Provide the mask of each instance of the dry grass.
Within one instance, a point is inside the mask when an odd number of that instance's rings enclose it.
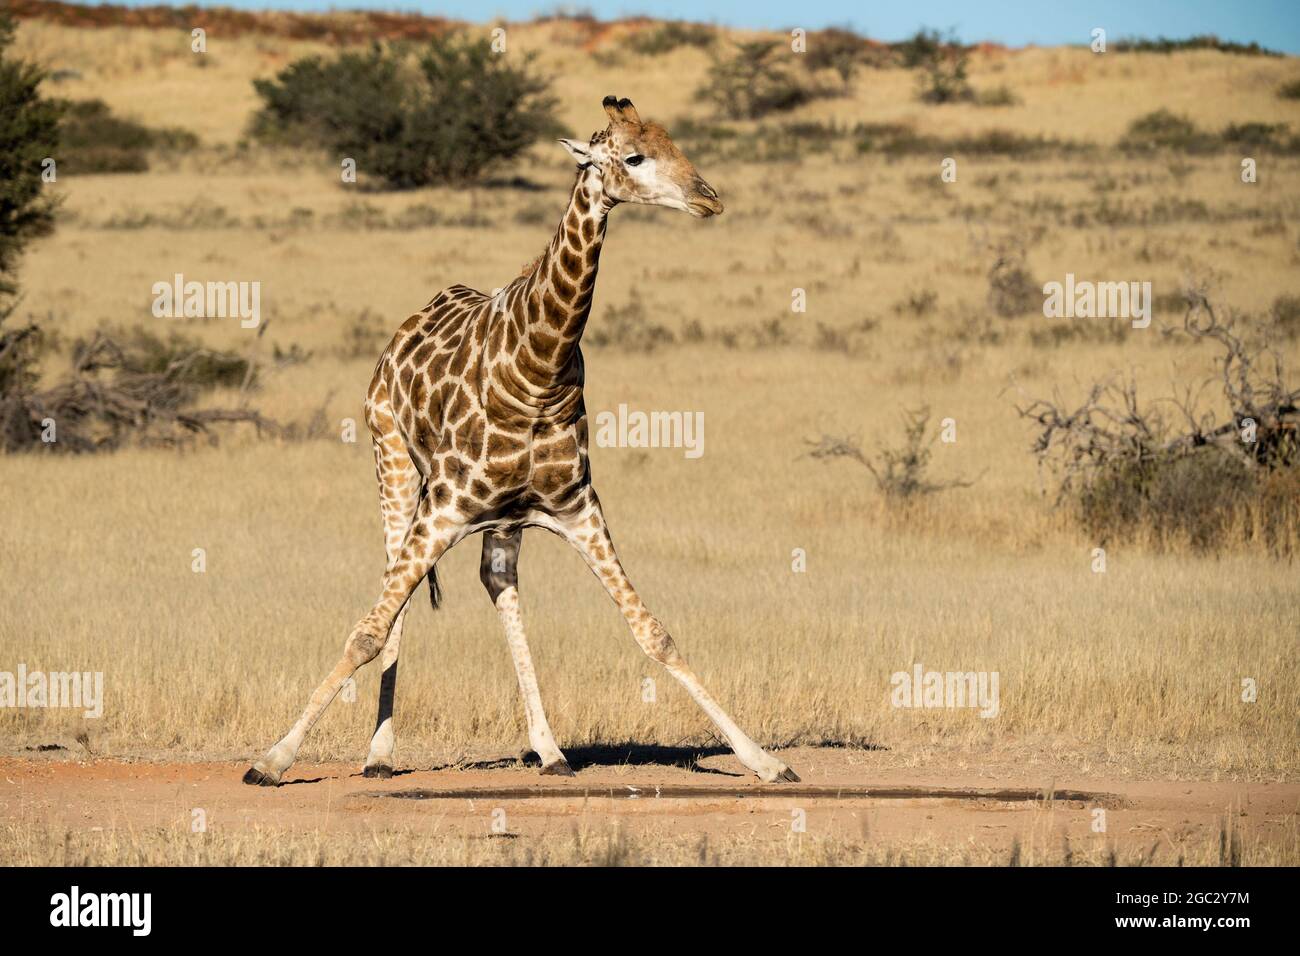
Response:
[[[630,574],[708,685],[765,742],[864,741],[889,745],[902,763],[945,750],[966,761],[989,749],[1034,743],[1082,769],[1294,779],[1299,691],[1295,567],[1246,548],[1215,558],[1113,546],[1105,575],[1091,573],[1091,543],[1049,510],[1008,385],[1078,396],[1095,377],[1123,368],[1154,395],[1210,372],[1212,354],[1160,335],[1172,313],[1118,339],[1034,345],[1042,316],[1007,321],[986,315],[987,275],[999,240],[1022,242],[1033,276],[1150,279],[1157,294],[1177,291],[1186,277],[1213,275],[1220,300],[1260,316],[1277,295],[1296,293],[1299,161],[1269,159],[1256,186],[1239,183],[1237,156],[1128,160],[1108,153],[1098,160],[961,160],[957,185],[938,183],[938,159],[821,158],[701,169],[727,201],[727,215],[702,224],[663,210],[614,212],[593,319],[639,295],[651,320],[679,333],[691,321],[707,332],[779,322],[793,344],[749,349],[681,343],[646,354],[616,348],[588,349],[588,408],[703,409],[706,455],[592,448],[593,473]],[[369,447],[331,441],[287,446],[235,437],[218,450],[5,460],[0,550],[0,666],[105,671],[106,715],[87,728],[98,754],[255,756],[285,730],[376,592],[383,559]],[[125,116],[195,130],[207,146],[174,167],[139,176],[66,178],[65,220],[25,261],[26,305],[70,338],[104,323],[152,323],[149,286],[180,271],[188,278],[260,279],[270,345],[301,346],[316,357],[269,375],[255,403],[275,418],[303,418],[333,391],[332,419],[358,415],[373,359],[341,357],[349,323],[367,309],[397,323],[452,281],[493,289],[541,249],[563,205],[571,164],[545,146],[516,171],[544,188],[352,195],[313,157],[234,151],[254,99],[250,81],[317,47],[258,36],[211,42],[210,65],[200,70],[178,36],[137,30],[85,32],[25,22],[18,51],[83,74],[58,86],[60,95],[100,96]],[[1034,50],[976,57],[974,85],[1008,84],[1023,102],[1005,109],[918,106],[905,71],[865,72],[850,98],[816,103],[802,119],[909,121],[936,135],[1000,127],[1109,145],[1137,115],[1161,107],[1194,113],[1207,129],[1248,120],[1298,123],[1300,107],[1272,95],[1295,63],[1203,53],[1095,57],[1083,51]],[[578,557],[537,530],[525,542],[521,589],[544,697],[560,745],[619,740],[670,743],[702,734],[706,721],[683,693],[660,678],[658,705],[641,704],[640,680],[655,673]],[[397,708],[399,761],[520,745],[525,737],[515,681],[495,616],[477,580],[477,541],[444,559],[447,606],[433,618],[421,590],[409,619]],[[691,48],[605,67],[540,24],[511,29],[516,50],[541,50],[574,133],[597,126],[600,95],[615,90],[662,119],[704,115],[689,96],[708,60]],[[883,507],[859,469],[801,459],[801,438],[832,430],[893,439],[900,409],[922,405],[958,422],[958,443],[936,447],[936,478],[984,475],[973,488],[949,492],[902,513]],[[1000,671],[1002,716],[891,709],[888,676],[917,662],[936,669]],[[260,841],[203,844],[120,835],[78,835],[66,849],[70,862],[254,862]],[[302,758],[362,760],[374,716],[377,669],[365,669],[356,704],[336,703],[305,746]],[[515,849],[486,841],[405,843],[390,834],[374,862],[512,862]],[[81,724],[61,711],[0,711],[0,736],[17,748],[76,733]],[[869,847],[718,848],[726,861],[877,862]],[[359,229],[358,200],[394,220],[428,205],[447,217],[473,212],[491,227]],[[600,833],[530,849],[548,862],[588,862],[619,849]],[[815,349],[816,323],[844,329],[875,320],[853,355]],[[217,320],[184,329],[219,347],[249,347],[236,321]],[[9,852],[41,859],[62,835],[7,833]],[[982,862],[951,848],[919,847],[897,862]],[[655,862],[689,861],[693,845],[657,840]],[[345,846],[298,846],[328,862],[357,861]],[[794,287],[808,290],[808,314],[790,314]],[[191,573],[191,549],[207,549],[208,573]],[[1239,701],[1243,677],[1259,682],[1258,702]],[[807,549],[808,572],[791,572],[791,549]],[[1099,202],[1126,212],[1110,224],[1096,220]],[[932,308],[894,307],[933,292]],[[1283,346],[1294,369],[1300,343]]]
[[[377,828],[369,834],[333,833],[326,828],[305,831],[271,826],[193,834],[173,828],[111,829],[100,832],[23,826],[0,829],[0,859],[10,866],[518,866],[1063,866],[1140,866],[1150,864],[1155,847],[1119,851],[1103,839],[1067,841],[1043,833],[1004,849],[921,838],[883,847],[864,834],[858,839],[810,834],[765,835],[731,834],[711,839],[657,826],[630,831],[616,823],[574,822],[571,826],[529,840],[439,832],[438,828]],[[1294,827],[1280,840],[1242,839],[1236,865],[1279,866],[1297,859],[1297,834]],[[1186,866],[1223,865],[1219,834],[1176,846],[1167,861]]]

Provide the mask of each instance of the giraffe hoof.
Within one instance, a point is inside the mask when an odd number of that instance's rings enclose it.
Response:
[[[777,777],[778,780],[783,780],[787,782],[795,783],[800,782],[801,779],[793,769],[786,767]]]
[[[248,770],[243,778],[243,783],[249,785],[269,787],[273,787],[278,786],[279,780],[253,767]]]
[[[562,758],[558,760],[543,766],[539,772],[543,775],[551,775],[571,777],[575,775],[565,759]]]
[[[363,776],[369,778],[388,779],[392,777],[394,772],[392,766],[382,765],[375,765],[371,766],[366,766],[363,770]]]

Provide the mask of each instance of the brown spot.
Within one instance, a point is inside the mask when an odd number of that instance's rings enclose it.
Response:
[[[553,356],[560,341],[558,337],[544,333],[539,329],[534,332],[530,339],[530,343],[537,356],[544,360],[548,360]]]
[[[522,455],[514,459],[499,461],[489,461],[485,470],[488,483],[496,487],[506,487],[516,485],[527,477],[529,464],[527,455]]]
[[[464,390],[458,386],[453,386],[455,391],[451,401],[447,408],[447,420],[451,422],[458,422],[468,414],[470,409],[470,401]]]
[[[563,328],[567,322],[568,316],[567,310],[553,297],[548,288],[543,297],[543,305],[547,324],[558,329]]]
[[[544,494],[552,494],[558,491],[573,481],[574,471],[570,464],[558,464],[535,468],[531,485]]]
[[[423,367],[427,365],[435,349],[434,343],[426,340],[414,354],[413,358],[414,364],[418,367]]]
[[[459,377],[464,373],[470,353],[470,349],[457,348],[450,361],[447,372],[450,376]]]
[[[568,277],[577,280],[585,270],[585,262],[582,256],[571,251],[566,245],[560,249],[558,258],[559,264]]]
[[[457,488],[463,488],[467,480],[468,474],[468,466],[456,456],[448,456],[444,463],[444,468],[447,478],[453,482]]]
[[[506,454],[517,454],[525,448],[525,444],[522,440],[503,433],[494,429],[488,438],[487,451],[489,458],[496,458]]]
[[[395,359],[396,365],[403,365],[412,353],[421,343],[421,338],[412,332],[407,338],[400,348],[396,355]]]
[[[561,300],[568,301],[572,298],[576,290],[574,283],[566,277],[558,266],[554,266],[551,271],[550,279],[552,286]]]

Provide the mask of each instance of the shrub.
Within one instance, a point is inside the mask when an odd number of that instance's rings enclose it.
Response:
[[[900,45],[904,66],[922,71],[918,81],[918,98],[923,102],[938,104],[973,100],[974,93],[967,80],[969,53],[953,36],[945,37],[937,31],[922,29],[910,40]]]
[[[12,59],[7,54],[15,29],[13,18],[6,11],[0,11],[0,296],[12,295],[17,291],[16,274],[17,262],[23,248],[31,239],[49,232],[53,225],[54,200],[42,194],[42,160],[57,155],[59,106],[39,96],[39,86],[44,74],[36,66]]]
[[[1135,382],[1110,380],[1094,383],[1084,403],[1070,411],[1054,400],[1037,400],[1018,410],[1039,427],[1033,451],[1059,478],[1057,504],[1067,506],[1083,529],[1103,544],[1114,538],[1144,538],[1159,549],[1182,543],[1198,551],[1216,552],[1233,542],[1261,541],[1274,555],[1291,555],[1300,540],[1300,436],[1296,412],[1300,391],[1285,383],[1279,357],[1266,348],[1252,349],[1237,335],[1231,322],[1221,325],[1201,290],[1191,290],[1183,329],[1193,341],[1221,345],[1218,374],[1174,397],[1153,403],[1140,403]],[[1222,412],[1218,416],[1200,407],[1200,396],[1214,383],[1222,388]],[[1176,432],[1170,412],[1176,410],[1185,430]]]
[[[1162,109],[1143,116],[1132,122],[1118,144],[1125,152],[1150,152],[1168,150],[1194,154],[1212,152],[1226,148],[1237,149],[1257,149],[1291,153],[1300,152],[1300,138],[1289,133],[1289,124],[1252,121],[1229,124],[1216,134],[1199,129],[1191,119]]]
[[[1152,544],[1163,549],[1183,543],[1199,553],[1219,550],[1257,499],[1261,489],[1255,472],[1241,459],[1212,444],[1181,453],[1162,451],[1147,459],[1112,461],[1103,466],[1087,485],[1081,487],[1075,503],[1080,524],[1095,539],[1103,542],[1132,536],[1135,529],[1141,529]],[[1294,520],[1294,507],[1289,516]]]
[[[1235,148],[1273,150],[1278,151],[1295,150],[1295,140],[1288,135],[1289,127],[1286,123],[1267,123],[1254,121],[1237,124],[1230,124],[1224,128],[1219,137],[1223,145]]]
[[[498,163],[514,158],[541,136],[556,130],[555,101],[548,93],[550,81],[532,72],[532,55],[511,59],[493,54],[489,42],[436,39],[423,49],[414,64],[397,51],[376,46],[366,54],[346,52],[329,61],[315,55],[295,62],[271,80],[257,80],[254,85],[264,104],[252,120],[252,134],[263,141],[307,141],[342,157],[355,158],[359,170],[394,188],[411,188],[437,183],[466,184],[477,180]]]
[[[1276,297],[1271,307],[1270,312],[1274,325],[1280,335],[1285,339],[1292,340],[1300,337],[1300,296],[1284,294]]]
[[[1013,318],[1040,309],[1043,303],[1042,285],[1036,282],[1026,267],[1023,255],[1009,253],[998,256],[988,274],[988,300],[991,311],[1003,318]]]
[[[1285,99],[1300,99],[1300,79],[1296,79],[1283,84],[1278,90],[1278,97]]]
[[[174,332],[161,336],[142,326],[135,326],[128,330],[108,329],[96,336],[107,335],[118,346],[117,367],[123,373],[134,376],[168,375],[171,382],[197,391],[219,387],[236,388],[255,385],[256,381],[255,371],[248,359],[234,353],[209,349],[196,339]],[[91,342],[79,340],[73,346],[73,352],[83,352],[91,348]]]
[[[127,173],[142,172],[148,169],[148,152],[155,149],[191,150],[199,141],[190,131],[175,129],[152,129],[139,123],[114,116],[102,99],[81,101],[62,101],[63,117],[61,132],[60,170],[75,173]]]
[[[648,354],[661,346],[674,344],[677,339],[671,329],[650,319],[638,293],[634,288],[628,303],[622,306],[610,306],[593,328],[589,327],[585,335],[584,342],[596,347],[608,347]]]
[[[833,27],[809,34],[807,38],[807,48],[803,56],[804,65],[811,70],[832,69],[839,75],[842,84],[847,87],[867,56],[866,40],[851,30]]]
[[[1213,136],[1198,129],[1190,118],[1174,114],[1164,108],[1138,118],[1131,123],[1125,135],[1120,141],[1120,148],[1130,152],[1149,152],[1162,149],[1171,149],[1187,152],[1208,152],[1217,146]]]
[[[904,438],[900,447],[879,449],[874,458],[869,458],[854,439],[825,436],[816,441],[805,440],[813,448],[807,453],[810,457],[825,460],[844,456],[856,461],[869,471],[878,489],[889,502],[902,503],[948,489],[970,487],[974,482],[960,479],[944,482],[933,482],[927,475],[933,446],[940,437],[937,432],[928,439],[930,410],[928,406],[904,412]]]
[[[1183,39],[1173,39],[1164,37],[1150,38],[1121,38],[1110,46],[1115,52],[1153,52],[1166,54],[1191,50],[1214,50],[1225,53],[1253,56],[1279,56],[1283,54],[1262,47],[1257,43],[1244,44],[1228,41],[1222,41],[1214,35],[1198,35]]]
[[[717,31],[708,25],[676,21],[659,24],[655,29],[634,32],[624,38],[623,45],[633,52],[649,56],[662,55],[684,46],[706,49],[712,46],[717,39]]]
[[[341,344],[336,352],[344,359],[372,358],[381,352],[393,335],[391,323],[369,309],[365,309],[357,315],[344,327]]]
[[[1015,92],[1009,87],[1005,85],[977,91],[974,95],[974,101],[977,106],[986,107],[1008,107],[1018,105],[1021,101]]]
[[[704,84],[696,92],[697,97],[713,104],[720,114],[729,118],[756,119],[772,113],[794,109],[825,93],[812,86],[792,69],[790,56],[781,61],[776,52],[783,45],[773,41],[752,41],[739,44],[734,55],[727,57],[715,55]]]
[[[47,389],[38,390],[32,362],[40,330],[32,325],[0,335],[0,369],[17,332],[28,347],[9,374],[0,375],[0,452],[38,451],[42,453],[107,451],[129,444],[184,446],[203,435],[215,442],[215,424],[249,422],[260,432],[289,436],[287,429],[243,405],[236,408],[193,408],[199,392],[218,386],[248,386],[254,379],[248,361],[231,353],[209,350],[188,339],[175,336],[164,339],[139,327],[119,338],[103,331],[73,346],[69,371]],[[52,420],[56,429],[51,442],[45,436],[46,422]]]
[[[904,68],[912,69],[926,65],[941,54],[943,46],[943,38],[939,31],[922,29],[908,39],[895,45]]]

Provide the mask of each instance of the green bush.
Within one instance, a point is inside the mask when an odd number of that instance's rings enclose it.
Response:
[[[904,66],[922,71],[918,79],[918,98],[924,102],[938,104],[973,100],[976,96],[967,79],[969,53],[953,36],[945,37],[937,31],[921,29],[914,37],[898,46]]]
[[[1216,134],[1198,128],[1190,118],[1162,109],[1135,119],[1119,142],[1120,149],[1132,153],[1147,153],[1164,150],[1195,154],[1209,153],[1225,149],[1248,149],[1287,153],[1300,152],[1300,137],[1291,134],[1289,124],[1252,121],[1229,124]]]
[[[1246,149],[1261,149],[1275,151],[1296,151],[1295,139],[1289,135],[1289,126],[1285,123],[1267,123],[1254,121],[1227,125],[1220,134],[1220,139],[1225,146]]]
[[[780,59],[784,44],[773,41],[751,41],[740,43],[731,57],[715,56],[704,84],[697,91],[697,97],[712,103],[721,115],[735,119],[756,119],[771,113],[791,110],[825,94],[810,84],[806,78],[796,74],[792,67],[793,54]]]
[[[1287,540],[1287,530],[1295,526],[1300,487],[1300,469],[1286,466],[1270,473],[1251,468],[1241,459],[1211,444],[1187,452],[1159,454],[1150,458],[1115,462],[1102,469],[1088,484],[1080,488],[1075,503],[1080,524],[1099,541],[1124,540],[1143,535],[1160,549],[1184,544],[1199,552],[1216,553],[1236,534],[1259,534],[1269,546]]]
[[[623,45],[635,53],[649,56],[662,55],[684,46],[706,49],[713,45],[717,37],[717,31],[709,25],[675,21],[671,21],[659,25],[654,29],[632,33],[624,38]]]
[[[1009,87],[1005,85],[979,90],[974,95],[974,101],[976,105],[984,107],[1006,107],[1018,105],[1021,101],[1018,95]]]
[[[111,327],[100,330],[118,345],[118,369],[123,373],[136,376],[169,374],[171,383],[202,390],[220,387],[237,388],[247,381],[250,386],[256,383],[255,369],[251,369],[247,358],[231,352],[208,349],[197,339],[176,332],[160,335],[145,327],[137,325],[127,329]],[[73,346],[73,354],[91,348],[91,340],[77,339]]]
[[[1296,79],[1283,84],[1278,90],[1278,97],[1285,99],[1300,99],[1300,79]]]
[[[14,21],[7,12],[0,11],[0,296],[12,295],[17,292],[16,273],[18,259],[26,242],[52,229],[55,201],[43,194],[42,161],[57,156],[60,106],[40,97],[39,87],[44,75],[38,67],[10,58],[7,54],[15,29]]]
[[[1195,153],[1212,151],[1218,145],[1212,135],[1202,131],[1187,117],[1175,114],[1164,108],[1138,118],[1131,123],[1125,135],[1120,141],[1120,148],[1130,152],[1149,152],[1164,149]]]
[[[1198,35],[1183,39],[1174,39],[1163,37],[1151,38],[1122,38],[1111,44],[1111,49],[1117,52],[1153,52],[1166,54],[1192,50],[1214,50],[1225,53],[1252,56],[1282,56],[1277,52],[1261,47],[1258,43],[1242,44],[1229,41],[1222,41],[1214,35]]]
[[[867,59],[868,48],[863,37],[848,29],[832,27],[809,34],[803,62],[809,70],[832,69],[838,74],[842,83],[847,87],[859,68]]]
[[[532,55],[511,58],[493,53],[488,40],[463,41],[435,39],[412,60],[395,49],[376,46],[367,53],[346,52],[329,61],[317,55],[298,60],[270,80],[255,80],[254,87],[264,103],[252,121],[252,135],[266,142],[310,142],[338,156],[356,159],[358,171],[396,189],[441,183],[460,185],[477,181],[498,163],[515,158],[537,139],[558,129],[554,114],[555,101],[548,93],[550,82],[532,71]]]
[[[102,99],[81,101],[62,101],[63,114],[59,166],[60,172],[83,173],[133,173],[148,170],[148,152],[160,149],[182,150],[195,148],[199,140],[190,131],[175,129],[154,129],[133,121],[114,116]]]
[[[1281,336],[1288,340],[1300,339],[1300,296],[1284,294],[1275,298],[1270,311],[1274,325]]]

